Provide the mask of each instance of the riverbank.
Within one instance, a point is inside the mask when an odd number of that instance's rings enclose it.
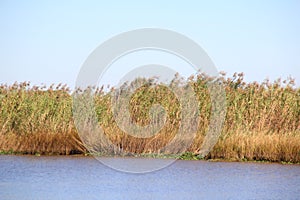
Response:
[[[204,158],[199,157],[196,152],[188,152],[181,155],[167,155],[151,153],[146,153],[126,154],[126,156],[136,157],[135,156],[141,157],[164,158],[175,158],[187,160],[212,160],[235,161],[259,161],[285,163],[300,163],[300,154],[296,152],[299,151],[300,137],[293,135],[278,136],[266,135],[258,135],[250,137],[246,135],[232,135],[226,139],[220,139],[211,152]],[[76,144],[79,140],[71,140],[75,137],[65,137],[64,140],[59,140],[58,136],[53,135],[52,137],[48,136],[43,139],[34,137],[20,137],[13,138],[12,136],[7,139],[1,138],[2,149],[0,150],[0,154],[36,155],[79,155],[90,156],[91,154],[82,145]],[[5,150],[3,147],[3,143],[10,144]],[[103,153],[102,156],[112,156],[112,154],[107,154]],[[273,150],[269,151],[271,147]],[[14,140],[16,143],[12,143]]]
[[[201,159],[214,159],[240,161],[261,161],[295,163],[300,163],[300,133],[280,134],[256,133],[241,133],[239,134],[230,134],[225,137],[221,137],[210,153],[204,158],[199,158],[197,154],[203,138],[197,138],[188,149],[189,153],[183,154],[182,156],[174,154],[176,156],[182,159],[194,160]],[[50,134],[35,134],[30,136],[24,135],[12,135],[0,136],[0,154],[19,154],[42,155],[74,155],[78,154],[83,155],[89,155],[89,152],[82,143],[80,137],[74,133],[74,135]],[[163,154],[144,152],[132,152],[132,156],[136,155],[162,158],[168,156]],[[103,155],[114,155],[113,153],[107,153],[103,152]],[[120,155],[117,152],[115,155]]]
[[[98,156],[116,158],[135,158],[140,159],[144,158],[163,159],[175,159],[179,160],[196,161],[219,162],[237,162],[258,163],[270,163],[268,164],[276,163],[286,165],[299,165],[300,167],[300,162],[293,162],[279,161],[259,160],[252,160],[232,158],[209,158],[207,157],[203,158],[198,156],[198,155],[191,152],[187,152],[181,155],[169,155],[151,154],[133,155],[135,156],[129,155],[123,156],[101,155],[94,155],[90,153],[79,153],[79,152],[71,154],[66,155],[64,154],[55,154],[51,153],[49,154],[45,154],[35,153],[35,154],[24,152],[2,151],[0,151],[0,156],[3,155],[3,156],[7,155],[20,156],[34,156],[38,157],[43,156],[56,156],[85,157],[89,157]]]

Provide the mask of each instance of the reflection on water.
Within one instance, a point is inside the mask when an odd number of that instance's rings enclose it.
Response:
[[[50,199],[74,199],[78,200],[95,199],[202,199],[300,199],[300,165],[295,165],[244,163],[209,162],[205,161],[177,161],[170,166],[161,170],[144,174],[132,174],[115,171],[103,165],[98,161],[91,157],[53,156],[46,157],[24,156],[0,156],[0,200],[17,200],[22,199],[26,200],[37,199],[45,200]],[[110,158],[117,162],[123,162],[122,158]]]

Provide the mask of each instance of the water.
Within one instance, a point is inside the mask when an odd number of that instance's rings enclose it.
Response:
[[[91,157],[53,156],[44,157],[26,156],[0,156],[0,200],[30,200],[34,199],[41,200],[71,199],[74,200],[103,199],[214,199],[300,199],[300,165],[294,165],[269,164],[249,163],[234,163],[218,162],[196,161],[177,161],[170,166],[161,170],[144,174],[132,174],[116,171],[103,165],[98,161]],[[119,158],[110,158],[117,162],[122,162],[123,160]]]

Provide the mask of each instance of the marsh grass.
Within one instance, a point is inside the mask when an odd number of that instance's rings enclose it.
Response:
[[[296,88],[293,79],[270,81],[266,80],[261,83],[244,83],[244,75],[235,73],[231,78],[227,78],[224,72],[217,81],[223,84],[226,92],[226,116],[221,136],[213,149],[205,158],[209,159],[262,160],[284,162],[300,162],[300,88]],[[63,154],[88,153],[75,128],[72,110],[72,94],[65,84],[47,87],[31,86],[29,82],[0,86],[0,152],[17,152],[33,154]],[[179,101],[168,88],[154,84],[140,87],[132,96],[130,100],[130,111],[131,117],[128,121],[142,125],[147,125],[150,121],[149,111],[153,105],[160,104],[165,108],[167,116],[165,124],[158,134],[148,138],[136,138],[127,134],[119,128],[114,118],[111,102],[111,93],[116,90],[112,87],[109,92],[104,92],[103,87],[95,89],[94,101],[98,122],[103,129],[105,134],[114,145],[113,152],[117,154],[121,150],[142,155],[149,154],[161,154],[160,149],[174,138],[180,125],[180,117],[181,111]],[[199,151],[207,131],[210,122],[211,110],[210,96],[206,85],[211,79],[203,74],[199,74],[184,81],[174,78],[172,84],[179,85],[189,84],[195,92],[199,105],[200,121],[194,122],[199,128],[192,143],[187,151],[194,155],[187,154],[182,157],[190,157],[194,159]],[[95,151],[101,152],[103,145],[100,141],[95,147]],[[123,91],[129,90],[130,87],[124,86]]]

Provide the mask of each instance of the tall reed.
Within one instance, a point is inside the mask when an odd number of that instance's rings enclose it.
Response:
[[[223,84],[226,92],[226,104],[227,108],[221,136],[212,151],[208,154],[207,158],[262,160],[294,162],[300,162],[300,88],[295,87],[294,80],[290,78],[283,81],[279,79],[273,82],[266,80],[261,83],[254,82],[250,83],[244,82],[244,73],[236,73],[229,79],[224,72],[217,81]],[[74,95],[67,86],[62,84],[45,87],[31,86],[29,82],[0,86],[0,150],[28,153],[60,154],[85,153],[87,150],[75,127],[72,110],[72,95]],[[115,119],[111,95],[117,90],[113,88],[108,92],[104,92],[103,87],[95,90],[94,100],[95,110],[99,125],[103,128],[105,136],[114,144],[113,152],[117,153],[121,150],[134,153],[159,153],[161,148],[167,144],[175,137],[181,122],[181,109],[179,100],[167,87],[159,85],[154,82],[149,83],[136,90],[130,99],[129,109],[131,116],[127,121],[144,126],[150,123],[151,117],[151,107],[158,104],[164,107],[166,120],[164,125],[155,136],[144,138],[139,138],[131,136],[121,129]],[[197,133],[188,150],[194,153],[198,153],[209,126],[211,114],[211,98],[206,84],[212,79],[202,74],[197,74],[184,81],[176,78],[170,83],[182,88],[187,84],[192,87],[198,100],[199,112],[199,121],[195,121],[193,125],[198,125]],[[100,151],[104,144],[100,142],[94,147],[96,151]],[[130,84],[123,86],[122,91],[127,92],[131,89]],[[163,116],[162,112],[152,114]],[[122,118],[123,112],[119,112]]]

